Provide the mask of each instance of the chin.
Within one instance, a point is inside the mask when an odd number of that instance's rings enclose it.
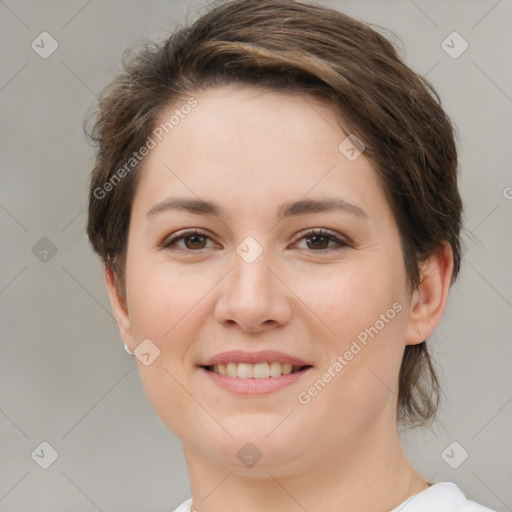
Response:
[[[235,415],[229,420],[223,421],[222,424],[233,437],[229,435],[220,427],[214,431],[208,431],[197,432],[202,438],[195,441],[202,445],[202,450],[210,453],[211,457],[217,460],[224,465],[229,465],[232,471],[234,466],[239,468],[258,466],[259,468],[279,466],[288,464],[302,453],[303,454],[305,442],[304,437],[304,427],[298,432],[290,419],[286,417],[288,413],[279,415],[261,413],[257,414]]]

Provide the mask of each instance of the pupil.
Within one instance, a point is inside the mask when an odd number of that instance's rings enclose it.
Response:
[[[323,235],[315,235],[311,237],[310,236],[310,241],[313,241],[313,245],[317,247],[322,246],[321,248],[325,248],[325,242],[323,245],[320,241],[320,244],[314,242],[313,240],[323,239],[324,243],[327,239],[328,238]]]
[[[198,245],[197,244],[199,238],[199,244],[201,243],[201,239],[203,239],[205,238],[201,235],[192,235],[188,237],[187,238],[189,242],[192,240],[192,245],[194,246]]]
[[[314,235],[308,238],[312,244],[317,247],[326,248],[326,242],[328,243],[327,237],[323,235]],[[196,246],[205,240],[203,235],[192,235],[187,237],[188,242],[192,242],[192,246]]]

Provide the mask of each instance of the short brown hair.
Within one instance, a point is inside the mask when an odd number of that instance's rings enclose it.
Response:
[[[207,88],[235,82],[295,94],[306,94],[321,97],[336,109],[345,127],[363,141],[366,155],[376,170],[399,228],[407,277],[411,290],[417,287],[421,279],[419,265],[447,242],[453,251],[452,283],[460,270],[460,240],[462,204],[457,185],[457,155],[452,124],[440,104],[439,97],[431,85],[403,63],[392,43],[376,29],[335,10],[320,5],[289,0],[232,0],[218,3],[191,25],[179,29],[162,43],[147,43],[143,48],[123,59],[123,71],[102,93],[90,137],[98,146],[96,165],[91,175],[87,233],[94,249],[114,273],[119,293],[126,301],[125,266],[131,205],[142,163],[137,164],[117,182],[112,181],[119,169],[147,140],[164,110]],[[425,341],[417,345],[406,346],[400,371],[397,420],[408,426],[422,425],[434,418],[439,400],[440,388]]]

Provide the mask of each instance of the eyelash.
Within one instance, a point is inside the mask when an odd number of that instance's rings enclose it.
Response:
[[[349,243],[342,240],[332,233],[323,229],[312,229],[310,230],[299,232],[300,238],[296,241],[298,242],[304,239],[311,238],[314,236],[322,236],[326,237],[331,241],[336,242],[339,246],[329,248],[314,250],[316,249],[308,249],[312,252],[319,253],[325,253],[340,250],[346,247],[349,247]],[[199,253],[206,248],[198,249],[199,250],[175,248],[176,243],[181,240],[195,235],[199,235],[208,238],[212,238],[205,232],[199,229],[195,229],[175,234],[171,238],[167,238],[158,244],[158,248],[169,250],[184,252],[194,252]]]

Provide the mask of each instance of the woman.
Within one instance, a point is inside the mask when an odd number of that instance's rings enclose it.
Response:
[[[134,56],[102,96],[92,136],[99,144],[97,161],[91,177],[88,236],[104,263],[107,288],[126,349],[136,355],[144,391],[160,419],[182,441],[193,495],[175,511],[255,511],[489,511],[468,500],[454,483],[429,483],[412,466],[401,447],[397,427],[429,424],[436,412],[439,388],[426,342],[444,313],[450,286],[460,270],[461,199],[457,187],[457,156],[450,122],[430,85],[401,62],[389,41],[368,26],[329,8],[288,0],[239,0],[224,2],[159,45],[149,46]]]

